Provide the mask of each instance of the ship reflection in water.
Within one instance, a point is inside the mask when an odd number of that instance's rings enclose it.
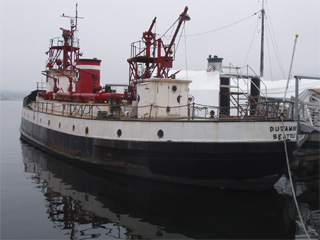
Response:
[[[166,239],[203,238],[208,239],[223,238],[238,239],[295,238],[296,230],[296,214],[291,198],[280,195],[277,191],[257,192],[225,191],[203,188],[197,188],[149,181],[108,174],[103,175],[88,171],[61,161],[38,150],[29,144],[21,142],[25,172],[30,172],[35,185],[40,189],[46,199],[46,210],[53,227],[59,229],[72,239],[100,239],[111,238],[128,239],[155,238]]]

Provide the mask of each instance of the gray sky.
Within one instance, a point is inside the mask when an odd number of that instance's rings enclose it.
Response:
[[[262,2],[257,0],[156,0],[99,0],[60,1],[42,0],[35,1],[27,0],[0,0],[0,40],[1,50],[0,67],[1,90],[32,91],[36,86],[36,82],[46,78],[40,74],[45,68],[46,57],[45,53],[48,49],[50,39],[61,35],[60,27],[70,28],[70,19],[60,17],[61,14],[75,16],[75,5],[77,1],[79,15],[85,18],[78,21],[78,26],[81,50],[84,54],[82,58],[91,58],[95,57],[102,60],[101,83],[128,83],[128,64],[126,60],[130,57],[130,43],[141,39],[142,32],[148,30],[153,18],[157,16],[156,31],[161,35],[170,27],[184,9],[185,5],[189,7],[188,13],[192,21],[186,22],[185,33],[188,38],[181,38],[173,69],[206,70],[208,54],[217,55],[224,58],[224,65],[231,63],[236,66],[243,66],[248,54],[247,63],[259,74],[260,35],[259,14],[251,17],[239,23],[218,31],[194,36],[187,36],[215,30],[247,18],[260,10]],[[295,34],[299,34],[293,69],[293,75],[320,76],[320,0],[267,0],[265,6],[267,17],[266,21],[265,58],[265,79],[280,79],[287,78],[292,52]],[[274,49],[276,44],[285,76],[282,75]]]

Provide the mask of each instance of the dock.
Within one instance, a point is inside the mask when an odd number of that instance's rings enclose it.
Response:
[[[300,148],[296,154],[295,159],[293,163],[295,167],[294,168],[299,177],[307,179],[308,178],[318,177],[319,176],[320,156],[320,149],[318,148]]]

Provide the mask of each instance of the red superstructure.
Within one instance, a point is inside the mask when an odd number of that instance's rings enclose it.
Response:
[[[169,45],[165,45],[161,38],[155,39],[156,34],[152,30],[156,21],[155,17],[148,31],[143,33],[143,40],[145,47],[136,54],[137,48],[135,44],[138,42],[132,44],[131,58],[127,60],[129,64],[129,84],[128,89],[125,89],[124,93],[118,93],[110,88],[106,88],[103,92],[100,83],[100,68],[101,60],[97,59],[80,59],[81,53],[80,54],[79,40],[75,38],[74,34],[77,29],[77,19],[79,18],[76,9],[76,17],[71,17],[71,30],[62,29],[62,38],[57,38],[51,39],[49,51],[45,53],[49,56],[46,66],[46,70],[42,74],[47,77],[47,91],[42,93],[43,98],[51,100],[64,100],[84,102],[92,101],[96,103],[107,102],[116,102],[121,103],[124,99],[129,103],[136,99],[136,88],[137,80],[154,77],[159,78],[170,78],[169,71],[172,67],[174,52],[173,46],[178,33],[183,21],[191,19],[187,14],[188,8],[187,6],[178,19],[177,27]]]
[[[47,68],[51,69],[57,67],[64,70],[72,68],[72,64],[74,63],[75,59],[79,59],[80,53],[79,40],[74,38],[74,34],[76,27],[75,25],[71,25],[71,30],[67,30],[62,28],[61,27],[63,40],[60,38],[56,38],[52,39],[51,38],[49,51],[45,53],[49,56],[49,58],[47,62]]]
[[[100,81],[100,68],[101,60],[95,59],[77,59],[76,62],[76,70],[77,68],[76,77],[76,87],[75,92],[78,93],[95,93],[101,90]]]

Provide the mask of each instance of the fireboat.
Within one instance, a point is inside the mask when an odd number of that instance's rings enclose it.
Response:
[[[245,76],[250,93],[232,90],[232,76],[218,72],[220,62],[213,58],[209,59],[209,69],[219,74],[220,84],[220,93],[216,96],[220,106],[209,106],[196,103],[189,91],[189,79],[176,79],[176,73],[171,73],[175,54],[174,44],[181,28],[190,18],[187,13],[188,6],[184,10],[178,17],[175,30],[168,45],[153,30],[157,19],[154,18],[148,30],[142,33],[142,40],[131,44],[131,56],[127,60],[129,67],[129,85],[113,84],[101,85],[100,80],[101,59],[81,59],[79,41],[74,34],[77,29],[78,11],[71,21],[71,30],[61,28],[63,38],[55,38],[50,40],[46,69],[42,73],[46,78],[46,87],[39,86],[24,98],[20,129],[21,138],[64,161],[85,165],[104,171],[152,180],[181,184],[210,187],[252,190],[270,189],[282,175],[286,167],[284,141],[285,139],[289,158],[297,147],[297,122],[293,120],[291,103],[267,102],[260,87],[261,79],[257,76]],[[280,114],[285,115],[284,120],[279,119]]]

